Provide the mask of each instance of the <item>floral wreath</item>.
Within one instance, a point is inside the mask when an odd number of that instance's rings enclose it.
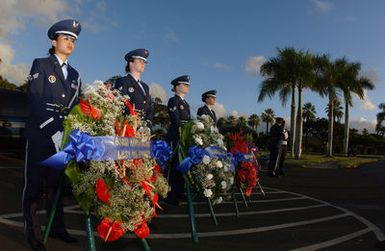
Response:
[[[156,208],[160,208],[158,202],[159,196],[165,197],[170,189],[158,163],[162,164],[171,152],[169,148],[161,142],[150,144],[151,132],[135,111],[135,107],[129,103],[129,97],[121,95],[119,91],[110,89],[100,81],[96,81],[85,89],[79,104],[73,108],[64,122],[64,149],[60,154],[66,154],[66,167],[65,172],[72,182],[74,195],[84,213],[88,215],[92,211],[100,220],[97,230],[100,237],[105,241],[113,241],[119,238],[127,231],[132,231],[141,239],[148,237],[150,232],[147,222],[157,216]],[[130,115],[123,114],[124,109],[129,109]],[[123,145],[127,151],[119,150]]]

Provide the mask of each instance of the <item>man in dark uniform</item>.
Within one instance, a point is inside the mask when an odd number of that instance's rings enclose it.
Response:
[[[141,80],[141,75],[144,71],[147,63],[147,59],[149,55],[149,51],[145,49],[138,49],[131,51],[125,55],[125,60],[127,61],[126,70],[127,76],[118,79],[115,83],[115,89],[117,89],[124,95],[128,95],[130,98],[130,103],[136,106],[134,107],[139,113],[143,120],[147,121],[149,127],[151,127],[153,119],[153,107],[149,89],[148,85]],[[126,109],[127,114],[129,109]]]
[[[26,237],[33,250],[45,250],[42,240],[41,228],[36,211],[42,194],[46,192],[47,198],[46,208],[48,213],[51,210],[53,199],[63,172],[55,169],[42,167],[39,163],[58,152],[61,144],[63,128],[63,120],[73,106],[77,104],[81,85],[80,76],[78,72],[68,64],[68,58],[73,52],[76,40],[81,30],[80,22],[74,20],[63,20],[53,25],[48,31],[48,36],[52,41],[52,47],[49,51],[50,57],[35,59],[30,72],[27,95],[30,114],[26,124],[27,152],[25,167],[25,186],[23,192],[23,209]],[[60,198],[58,204],[54,223],[53,223],[51,236],[62,239],[67,242],[76,242],[75,238],[69,235],[64,224],[62,199]]]
[[[277,117],[275,120],[275,124],[271,127],[270,132],[271,139],[270,140],[270,157],[268,169],[268,175],[272,177],[276,177],[280,174],[277,173],[277,167],[279,164],[279,160],[280,156],[279,155],[282,142],[285,138],[285,136],[284,131],[282,126],[283,118]]]
[[[174,97],[170,98],[168,102],[168,112],[170,120],[170,126],[167,133],[167,140],[168,142],[175,152],[177,146],[179,142],[180,134],[180,127],[183,122],[191,119],[190,109],[189,105],[185,100],[185,95],[189,92],[190,78],[188,75],[183,75],[173,80],[170,84],[174,87],[172,89],[175,93]],[[166,200],[169,204],[178,205],[179,203],[179,199],[184,199],[184,182],[182,174],[176,170],[177,166],[179,165],[178,154],[176,154],[172,160],[172,165],[168,171],[168,178],[171,189]]]
[[[217,120],[215,112],[212,108],[216,101],[216,95],[217,91],[215,90],[211,90],[202,94],[202,100],[205,104],[205,105],[199,108],[197,112],[197,114],[198,116],[207,115],[211,117],[215,125],[216,125]]]

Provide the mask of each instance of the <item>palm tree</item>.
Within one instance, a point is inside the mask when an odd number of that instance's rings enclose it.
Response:
[[[342,77],[345,70],[346,64],[346,59],[338,59],[332,62],[329,56],[325,54],[316,56],[316,72],[317,78],[314,87],[317,91],[322,97],[327,96],[328,98],[328,111],[329,109],[328,118],[329,122],[328,133],[327,156],[333,156],[333,140],[334,118],[334,105],[337,98],[337,84],[342,81]]]
[[[303,117],[304,123],[306,127],[305,134],[305,145],[308,146],[308,135],[310,131],[309,126],[310,128],[310,122],[311,122],[315,121],[316,117],[315,115],[316,113],[315,107],[312,103],[308,102],[303,105]]]
[[[267,108],[261,115],[261,117],[262,121],[266,123],[266,135],[268,135],[269,131],[269,124],[270,124],[274,123],[275,119],[275,115],[273,110],[271,108]]]
[[[242,116],[240,116],[237,121],[237,127],[241,130],[243,130],[247,125],[247,121],[246,117]]]
[[[333,105],[332,104],[333,110],[333,123],[339,122],[340,123],[343,116],[344,115],[343,108],[339,99],[336,99],[332,101]],[[325,109],[326,114],[329,116],[330,109],[329,105],[329,103]]]
[[[262,102],[267,95],[271,99],[275,93],[278,92],[282,105],[286,105],[289,95],[291,95],[291,110],[290,127],[291,132],[290,136],[291,146],[291,154],[293,158],[295,154],[295,146],[297,146],[297,155],[300,156],[299,149],[302,136],[302,123],[297,122],[301,127],[298,134],[300,136],[299,140],[296,140],[296,127],[296,103],[295,96],[297,88],[301,88],[298,95],[299,99],[301,99],[302,89],[307,82],[308,82],[311,71],[311,64],[309,64],[312,60],[312,56],[309,51],[296,50],[296,49],[289,47],[290,48],[278,49],[278,56],[270,59],[261,66],[261,75],[266,78],[261,84],[259,97],[258,98],[258,102]],[[299,110],[302,111],[302,100],[299,100],[300,105]]]
[[[377,117],[376,132],[380,135],[384,136],[385,134],[385,126],[382,126],[382,122],[384,122],[385,120],[385,103],[380,103],[379,105],[379,109],[381,110],[378,114],[377,112]]]
[[[227,121],[230,127],[233,129],[235,128],[237,123],[237,118],[236,120],[235,116],[231,115],[227,118]]]
[[[346,157],[348,155],[349,143],[350,121],[349,116],[349,107],[353,107],[352,100],[352,93],[356,94],[362,100],[365,96],[365,90],[371,90],[375,87],[373,83],[367,78],[363,77],[359,77],[359,73],[361,68],[361,64],[357,62],[353,63],[348,63],[345,69],[343,76],[341,80],[338,84],[339,88],[342,90],[344,99],[345,109],[345,118],[344,137],[343,152]]]
[[[258,127],[260,123],[260,119],[257,114],[253,114],[249,116],[247,124],[257,133],[258,136]]]

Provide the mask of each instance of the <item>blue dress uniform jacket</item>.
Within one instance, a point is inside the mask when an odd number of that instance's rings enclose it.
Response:
[[[188,103],[179,96],[176,95],[168,100],[168,110],[169,118],[171,123],[167,133],[167,141],[174,151],[175,153],[175,149],[178,144],[180,137],[180,127],[183,122],[191,119],[190,108]],[[183,176],[176,169],[179,164],[178,155],[173,157],[171,164],[171,168],[169,168],[167,177],[170,185],[171,186],[171,190],[167,197],[167,201],[172,204],[178,204],[178,199],[184,196],[184,183]]]
[[[130,98],[130,103],[135,105],[135,109],[141,114],[142,118],[151,124],[153,120],[153,107],[148,85],[141,81],[141,85],[143,86],[145,92],[144,94],[142,88],[138,84],[134,77],[129,74],[126,76],[118,79],[115,83],[115,89],[117,89],[124,95],[128,95]],[[127,114],[129,109],[126,109]]]
[[[63,72],[56,56],[52,55],[46,58],[35,59],[32,66],[29,79],[28,94],[28,102],[31,115],[26,124],[26,136],[28,140],[50,141],[52,135],[59,131],[63,131],[62,125],[64,118],[72,107],[78,103],[78,98],[80,90],[81,84],[79,73],[74,69],[69,64],[67,68],[68,74],[67,79],[64,79]]]
[[[168,100],[168,111],[170,122],[171,123],[167,134],[167,138],[168,142],[173,144],[173,147],[175,147],[179,140],[179,129],[183,121],[187,121],[191,119],[190,108],[189,104],[179,96],[177,95],[176,95]]]
[[[206,105],[203,106],[198,109],[197,114],[198,116],[207,115],[211,117],[214,122],[215,125],[217,121],[216,115],[214,110],[208,109],[210,108]]]
[[[46,192],[47,196],[46,210],[49,212],[52,206],[55,193],[63,172],[52,168],[45,168],[39,163],[56,153],[55,145],[50,137],[59,131],[63,131],[63,122],[64,118],[72,107],[77,104],[81,85],[79,74],[74,68],[67,66],[68,75],[65,80],[63,74],[56,56],[52,55],[47,58],[34,59],[29,78],[27,95],[28,99],[28,106],[30,110],[30,116],[26,124],[27,150],[25,173],[25,184],[23,192],[23,202],[22,200],[26,235],[28,242],[32,243],[37,240],[42,240],[40,223],[36,211],[43,193]],[[57,233],[61,233],[65,231],[63,215],[63,205],[60,197],[57,206],[55,220],[53,224],[52,232]]]

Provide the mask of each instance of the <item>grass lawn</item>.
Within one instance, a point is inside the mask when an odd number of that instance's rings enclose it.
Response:
[[[363,155],[355,156],[351,156],[347,157],[341,156],[326,157],[325,155],[304,153],[301,160],[296,160],[288,156],[285,161],[285,164],[306,167],[332,168],[355,168],[367,163],[376,162],[380,160],[384,160],[385,158],[384,156]]]

